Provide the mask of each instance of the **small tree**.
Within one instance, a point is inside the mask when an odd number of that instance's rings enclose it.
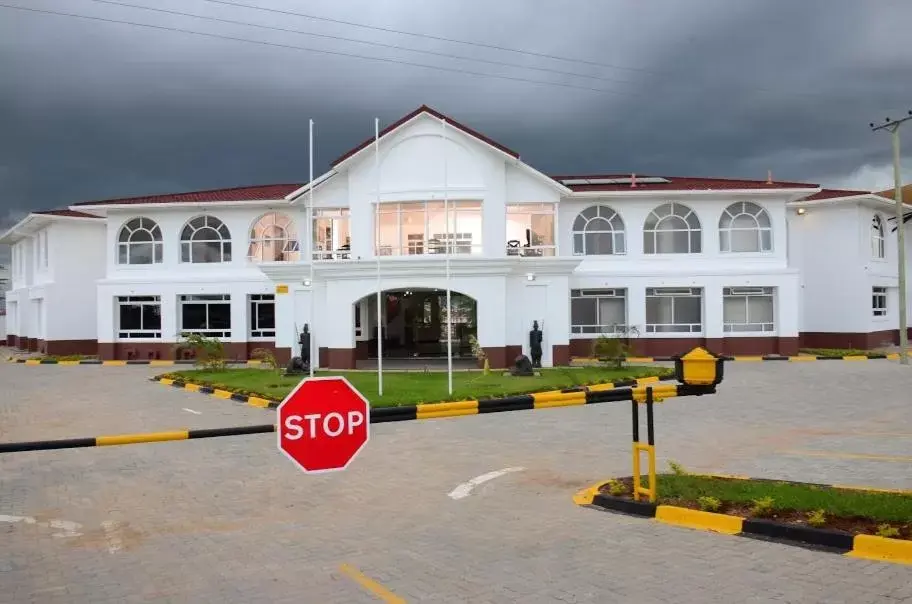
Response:
[[[257,348],[251,352],[251,358],[258,360],[263,364],[268,366],[271,370],[276,371],[279,369],[279,365],[275,356],[271,350],[264,348]]]
[[[207,370],[218,371],[224,370],[226,365],[226,355],[223,344],[217,337],[209,338],[200,334],[190,333],[180,333],[181,341],[175,346],[179,349],[188,348],[193,351],[194,357],[197,365]]]
[[[614,325],[611,330],[600,335],[593,344],[593,356],[601,361],[611,365],[615,368],[619,369],[623,367],[632,349],[631,337],[640,335],[636,326]]]

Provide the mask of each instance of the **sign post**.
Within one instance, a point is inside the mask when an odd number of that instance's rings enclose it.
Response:
[[[307,377],[301,381],[277,408],[278,426],[278,449],[308,474],[344,470],[369,440],[370,405],[366,398],[343,377]]]

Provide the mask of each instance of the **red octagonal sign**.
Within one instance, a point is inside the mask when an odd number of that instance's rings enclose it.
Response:
[[[278,446],[280,451],[296,463],[307,473],[318,473],[345,469],[369,439],[369,401],[343,377],[311,377],[303,379],[278,407]]]

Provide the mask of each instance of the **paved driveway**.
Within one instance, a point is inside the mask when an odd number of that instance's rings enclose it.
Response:
[[[613,475],[629,473],[630,419],[628,405],[546,410],[373,426],[371,444],[344,474],[305,477],[275,450],[274,437],[265,435],[99,448],[0,455],[0,602],[369,602],[398,597],[410,602],[885,602],[912,601],[912,567],[862,561],[788,546],[693,531],[576,507],[570,498],[577,489]],[[673,459],[689,469],[912,489],[912,369],[887,361],[835,362],[728,364],[720,395],[667,401],[656,409],[659,466]],[[8,441],[270,422],[272,412],[164,387],[145,380],[156,368],[20,366],[0,364],[0,440]],[[457,486],[479,475],[507,468],[515,469],[477,487],[459,500],[447,495]]]

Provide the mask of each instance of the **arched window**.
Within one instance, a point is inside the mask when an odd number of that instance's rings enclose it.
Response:
[[[214,216],[203,215],[193,218],[186,224],[181,233],[181,262],[190,263],[218,263],[231,261],[231,249],[230,232],[223,222]]]
[[[602,205],[596,205],[585,209],[576,218],[573,225],[573,253],[577,255],[609,255],[626,253],[624,224],[619,214],[610,207]]]
[[[271,212],[260,217],[254,224],[250,233],[250,241],[248,251],[248,258],[253,262],[267,262],[296,260],[298,256],[299,246],[294,223],[291,218],[284,214]]]
[[[772,230],[769,216],[765,210],[757,204],[750,202],[737,202],[727,207],[723,212],[719,222],[720,244],[720,252],[768,252],[772,250]]]
[[[871,242],[873,259],[881,259],[885,258],[885,234],[883,222],[879,214],[874,214],[872,222]]]
[[[148,218],[139,217],[129,220],[121,229],[118,236],[118,264],[134,265],[151,264],[157,264],[162,262],[163,248],[161,229],[156,222]]]
[[[702,252],[701,226],[697,216],[688,206],[675,202],[664,204],[654,209],[647,218],[644,224],[644,254],[687,253],[698,253]]]

